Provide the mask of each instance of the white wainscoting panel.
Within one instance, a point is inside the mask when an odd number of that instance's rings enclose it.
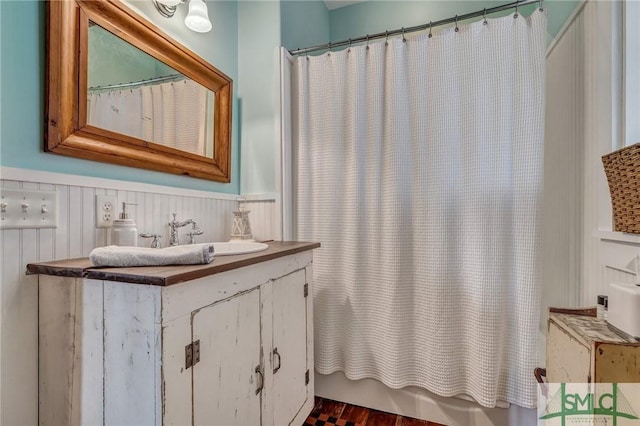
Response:
[[[121,182],[114,181],[113,189],[106,187],[86,187],[68,184],[70,176],[64,176],[63,184],[9,180],[0,180],[0,187],[49,190],[57,190],[59,207],[57,229],[21,229],[0,231],[1,286],[0,297],[0,388],[2,392],[0,402],[0,424],[13,426],[38,424],[38,400],[38,338],[37,277],[24,275],[27,263],[88,256],[93,248],[111,244],[110,228],[95,228],[95,195],[115,195],[119,203],[123,202],[138,203],[129,210],[139,232],[162,234],[162,247],[168,244],[168,223],[173,212],[177,213],[178,220],[193,218],[204,232],[196,241],[225,241],[229,239],[233,217],[232,211],[237,207],[237,202],[227,194],[211,194],[211,198],[200,196],[182,196],[180,188],[165,188],[160,192],[123,191]],[[275,200],[262,199],[248,202],[251,211],[250,217],[256,240],[279,239],[280,232]],[[182,243],[190,226],[178,230]],[[151,241],[139,238],[138,246],[148,246]],[[82,178],[76,177],[75,181],[82,182]]]
[[[607,294],[609,282],[635,282],[638,270],[629,266],[640,254],[640,237],[612,232],[611,200],[600,156],[624,146],[625,109],[623,63],[623,2],[605,2],[587,0],[577,11],[548,53],[545,164],[551,171],[545,174],[545,247],[544,302],[548,305],[575,306],[595,306],[598,294]]]
[[[598,238],[594,237],[594,231],[611,226],[611,208],[607,185],[601,160],[602,155],[613,150],[616,143],[613,138],[615,125],[614,112],[614,72],[612,56],[622,54],[614,51],[613,36],[620,28],[612,28],[614,2],[588,1],[583,14],[584,21],[583,42],[584,57],[583,62],[584,86],[584,137],[585,141],[583,175],[583,192],[584,196],[582,212],[583,230],[583,268],[581,304],[595,306],[597,299],[597,294],[601,294],[602,280],[602,247]],[[603,210],[608,210],[608,220],[606,214]]]
[[[579,305],[582,231],[582,173],[584,150],[584,74],[582,70],[584,59],[584,7],[579,7],[576,13],[558,37],[547,53],[546,110],[545,137],[545,160],[543,218],[543,281],[541,328],[546,334],[547,307],[551,306],[560,307],[573,307]]]
[[[633,271],[628,270],[610,265],[603,265],[602,271],[603,283],[607,285],[610,283],[631,284],[635,284],[637,281],[637,274]]]
[[[585,288],[585,292],[594,297],[599,294],[607,295],[610,282],[632,284],[638,282],[638,274],[640,267],[640,243],[627,242],[608,239],[606,237],[599,240],[600,250],[600,261],[598,266],[600,267],[600,275],[594,280],[589,288]]]
[[[277,204],[275,200],[258,200],[260,201],[246,200],[246,208],[251,211],[249,217],[255,241],[281,240],[280,223],[278,217]]]
[[[606,238],[601,238],[600,230],[612,230],[611,202],[608,187],[601,160],[601,156],[621,147],[624,143],[623,120],[622,70],[623,58],[622,42],[623,26],[622,11],[624,2],[603,2],[590,0],[586,2],[582,16],[583,22],[582,40],[583,64],[581,73],[584,77],[583,92],[584,105],[582,119],[584,123],[583,183],[582,190],[583,195],[582,220],[583,224],[581,302],[583,306],[595,306],[597,294],[606,294],[608,290],[608,282],[611,278],[603,267],[610,266],[622,268],[637,255],[639,246],[618,241],[610,241]]]

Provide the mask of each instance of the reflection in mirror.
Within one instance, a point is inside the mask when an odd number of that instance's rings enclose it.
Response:
[[[231,178],[231,140],[233,88],[232,80],[210,63],[176,41],[131,9],[121,0],[67,0],[45,2],[47,21],[46,73],[47,77],[45,111],[47,126],[44,147],[47,152],[78,158],[228,183]],[[159,87],[164,98],[165,92],[160,85],[189,86],[191,80],[208,89],[205,103],[212,107],[203,112],[201,96],[190,92],[185,95],[167,94],[174,97],[168,113],[159,107],[168,102],[154,98],[143,107],[141,94],[138,109],[128,110],[112,98],[105,109],[99,110],[97,98],[115,97],[117,92],[131,93],[139,89]],[[101,122],[100,111],[126,117],[124,124],[118,120],[111,128]],[[118,44],[110,53],[90,48],[90,37],[95,45]],[[189,142],[189,149],[183,146],[187,133],[198,134],[198,142]],[[137,48],[154,58],[137,59]],[[133,129],[120,130],[132,118],[136,120]],[[188,121],[202,113],[206,121]],[[170,81],[154,81],[161,77],[171,77]],[[183,105],[177,103],[179,97],[188,99]],[[167,123],[173,126],[171,130],[163,130]],[[97,99],[89,100],[89,87],[93,96]]]
[[[165,64],[92,22],[88,31],[87,110],[87,124],[136,138],[211,158],[214,154],[213,114],[215,93],[197,83]]]

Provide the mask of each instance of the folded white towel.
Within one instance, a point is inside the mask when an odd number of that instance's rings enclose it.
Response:
[[[214,257],[214,248],[213,244],[193,244],[189,245],[176,246],[158,249],[152,248],[133,247],[125,246],[112,246],[100,247],[92,250],[89,256],[91,263],[95,266],[124,267],[143,266],[181,265],[194,264],[206,264],[211,262]]]

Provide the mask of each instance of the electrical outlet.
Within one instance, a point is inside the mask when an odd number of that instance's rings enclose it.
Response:
[[[96,197],[96,228],[109,228],[113,226],[113,222],[116,217],[116,210],[117,200],[116,196],[98,195]]]

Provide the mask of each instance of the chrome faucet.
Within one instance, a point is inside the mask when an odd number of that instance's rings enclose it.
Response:
[[[176,220],[176,213],[172,213],[173,217],[173,221],[169,222],[170,232],[169,246],[174,246],[179,245],[178,228],[183,227],[190,224],[192,225],[192,231],[193,232],[189,233],[190,239],[190,244],[193,244],[195,241],[195,235],[199,235],[203,233],[202,231],[197,228],[196,222],[192,219],[188,219],[180,222]]]

